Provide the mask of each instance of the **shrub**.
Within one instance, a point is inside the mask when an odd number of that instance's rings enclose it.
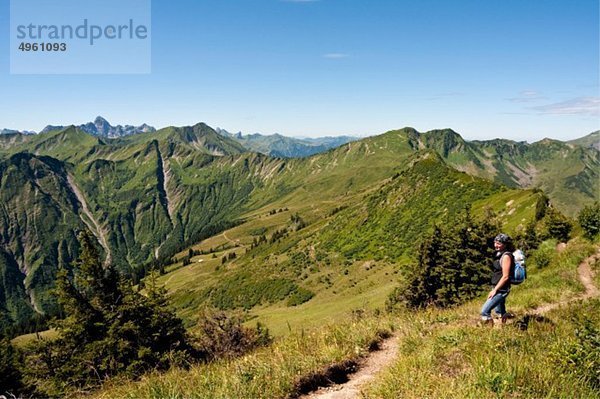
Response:
[[[552,248],[548,247],[540,247],[532,253],[531,257],[532,261],[538,268],[542,269],[546,267],[550,264],[552,259],[555,254],[555,252]]]
[[[546,212],[543,221],[542,239],[554,238],[562,242],[568,242],[572,228],[572,224],[567,217],[566,217],[554,208],[549,207]]]
[[[295,292],[298,288],[295,282],[291,280],[280,278],[263,279],[248,272],[244,272],[233,276],[223,278],[218,286],[208,288],[204,290],[201,296],[210,300],[211,305],[221,310],[227,310],[239,308],[250,309],[262,303],[273,303],[284,300],[291,294]]]
[[[596,201],[593,205],[587,206],[583,208],[580,212],[578,216],[578,221],[584,232],[585,237],[590,239],[594,239],[600,232],[600,202]]]
[[[526,254],[534,250],[538,247],[541,242],[536,231],[536,222],[537,221],[533,220],[527,224],[524,229],[520,231],[515,235],[514,240],[516,247],[523,250]]]
[[[301,287],[298,287],[295,292],[292,293],[288,299],[287,304],[288,307],[297,306],[302,304],[308,301],[313,298],[315,294],[308,290]]]
[[[545,194],[541,193],[538,198],[536,203],[535,218],[536,221],[542,220],[544,217],[548,208],[549,203],[549,199]]]
[[[260,236],[265,234],[267,230],[267,228],[265,227],[260,227],[252,229],[249,232],[250,235],[255,236]]]
[[[267,345],[273,341],[268,330],[258,323],[255,328],[249,328],[242,325],[242,318],[236,315],[228,315],[222,311],[206,309],[203,314],[198,325],[200,336],[197,338],[200,351],[204,353],[206,358],[210,359],[227,358],[232,358],[242,355],[255,348]]]

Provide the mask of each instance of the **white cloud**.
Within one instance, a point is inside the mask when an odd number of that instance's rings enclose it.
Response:
[[[529,108],[542,114],[559,115],[579,115],[600,116],[600,97],[580,97],[561,102],[541,106],[531,107]]]
[[[323,58],[330,59],[338,59],[345,58],[349,57],[349,54],[343,53],[328,53],[323,55]]]
[[[506,99],[511,102],[519,103],[530,102],[538,101],[546,98],[540,93],[536,91],[532,90],[523,90],[525,91],[521,91],[517,97],[510,98]]]

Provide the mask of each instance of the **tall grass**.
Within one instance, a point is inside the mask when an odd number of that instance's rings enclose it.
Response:
[[[416,328],[408,334],[400,348],[398,359],[363,395],[367,398],[488,398],[508,397],[521,398],[598,398],[600,393],[588,375],[582,375],[576,364],[572,364],[565,354],[574,353],[571,349],[577,330],[582,325],[572,319],[578,314],[584,314],[597,326],[596,335],[600,326],[599,301],[595,300],[587,303],[575,303],[570,306],[549,313],[545,318],[530,322],[527,331],[522,331],[513,325],[500,329],[481,328],[473,325],[435,326],[425,335],[421,329]],[[592,342],[587,347],[596,352],[587,354],[600,360],[600,347],[597,340],[595,350]],[[600,370],[595,369],[596,379]]]
[[[392,323],[387,318],[363,317],[335,325],[330,325],[316,331],[295,333],[274,343],[271,347],[259,350],[242,358],[194,366],[188,370],[176,369],[164,374],[155,373],[148,375],[138,382],[125,382],[116,380],[108,382],[104,390],[96,394],[97,398],[237,398],[280,398],[292,396],[300,390],[300,382],[308,376],[322,374],[332,365],[358,359],[368,353],[368,349],[392,330]]]

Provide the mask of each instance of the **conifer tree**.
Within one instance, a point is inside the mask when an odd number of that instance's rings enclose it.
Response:
[[[170,366],[173,359],[188,359],[192,351],[182,322],[167,306],[167,301],[164,291],[156,287],[153,274],[146,283],[147,295],[143,295],[117,273],[111,265],[103,267],[93,239],[89,233],[80,235],[81,255],[71,274],[65,268],[59,271],[55,293],[66,317],[53,323],[59,335],[55,341],[38,343],[27,358],[27,381],[37,387],[37,394],[44,396],[63,396],[67,389],[76,388],[82,389],[96,386],[106,379],[119,374],[135,377],[150,369],[164,369]]]
[[[541,193],[538,198],[536,203],[535,218],[536,221],[542,220],[544,217],[548,208],[549,203],[549,199],[545,194]]]
[[[562,242],[566,242],[569,240],[571,231],[573,226],[569,219],[553,207],[549,207],[547,210],[543,220],[543,233],[542,231],[543,238],[555,238]]]
[[[536,228],[537,224],[534,218],[525,226],[525,228],[516,234],[514,240],[517,248],[521,249],[527,253],[535,249],[539,246],[540,242]]]
[[[0,395],[4,395],[6,397],[17,397],[21,394],[26,393],[25,388],[21,380],[22,376],[18,366],[21,362],[19,353],[8,338],[0,338]]]
[[[418,259],[416,267],[413,268],[409,284],[406,290],[402,295],[404,301],[411,307],[420,307],[427,306],[433,299],[436,291],[438,290],[440,281],[437,275],[437,268],[442,267],[440,254],[442,251],[442,234],[441,230],[438,226],[434,226],[433,232],[421,242],[418,252]]]
[[[483,220],[473,220],[468,209],[464,215],[447,223],[450,227],[443,229],[438,226],[434,226],[432,233],[423,239],[419,246],[416,265],[410,269],[407,284],[394,292],[388,300],[388,308],[392,306],[397,302],[404,302],[408,307],[418,308],[432,305],[442,307],[452,306],[473,297],[486,287],[490,271],[493,238],[498,231],[498,224],[492,215],[487,215]]]

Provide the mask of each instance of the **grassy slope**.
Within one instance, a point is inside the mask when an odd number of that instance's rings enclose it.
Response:
[[[204,241],[192,248],[205,254],[193,257],[191,266],[181,267],[181,261],[167,268],[168,273],[159,279],[169,291],[174,304],[189,325],[193,325],[201,307],[206,305],[223,306],[222,296],[239,298],[238,306],[223,305],[227,308],[248,305],[251,324],[257,319],[265,324],[278,336],[308,325],[317,325],[327,319],[340,319],[344,313],[352,309],[381,307],[397,282],[399,268],[412,261],[410,254],[420,235],[427,231],[431,224],[460,213],[465,205],[477,199],[473,212],[480,213],[488,206],[504,216],[508,232],[512,232],[533,215],[537,194],[530,191],[508,190],[450,169],[434,156],[426,153],[424,158],[398,173],[397,177],[386,181],[368,193],[346,197],[345,202],[315,201],[272,214],[269,208],[246,215],[246,222]],[[266,297],[256,303],[250,298],[262,290],[278,290],[278,285],[272,282],[265,286],[265,281],[277,277],[316,294],[309,301],[298,306],[287,306],[286,302],[293,293],[274,300]],[[261,234],[268,236],[286,227],[291,231],[277,242],[250,249],[253,240]],[[293,231],[292,214],[299,214],[309,225],[299,231]],[[222,264],[222,256],[236,252],[236,259]],[[338,212],[333,212],[339,205],[348,207]],[[180,260],[186,255],[185,251],[176,256]],[[361,224],[366,214],[369,221]],[[445,208],[437,203],[448,204]]]
[[[402,312],[390,318],[367,313],[361,316],[346,314],[345,320],[311,329],[298,331],[276,341],[274,345],[238,359],[193,367],[189,370],[173,370],[164,374],[151,374],[136,382],[113,381],[94,397],[201,398],[283,398],[296,393],[301,377],[320,373],[333,364],[341,365],[368,353],[367,348],[385,331],[393,331],[400,337],[400,351],[394,365],[368,386],[364,396],[370,398],[427,397],[478,398],[513,397],[598,397],[593,386],[579,378],[579,372],[566,362],[565,352],[575,341],[575,325],[571,318],[586,316],[599,326],[598,300],[574,304],[548,313],[542,322],[530,322],[528,330],[521,331],[511,326],[493,330],[474,326],[478,311],[484,296],[454,309],[425,311],[414,313]],[[595,250],[594,246],[575,239],[562,254],[553,253],[551,264],[541,269],[533,260],[529,265],[530,277],[524,284],[514,289],[508,300],[509,309],[521,317],[527,309],[545,302],[571,298],[583,290],[576,277],[576,268],[580,261]],[[554,242],[544,244],[552,248]]]
[[[581,138],[569,141],[569,143],[582,146],[585,147],[590,147],[592,146],[600,150],[600,131],[595,131]]]

